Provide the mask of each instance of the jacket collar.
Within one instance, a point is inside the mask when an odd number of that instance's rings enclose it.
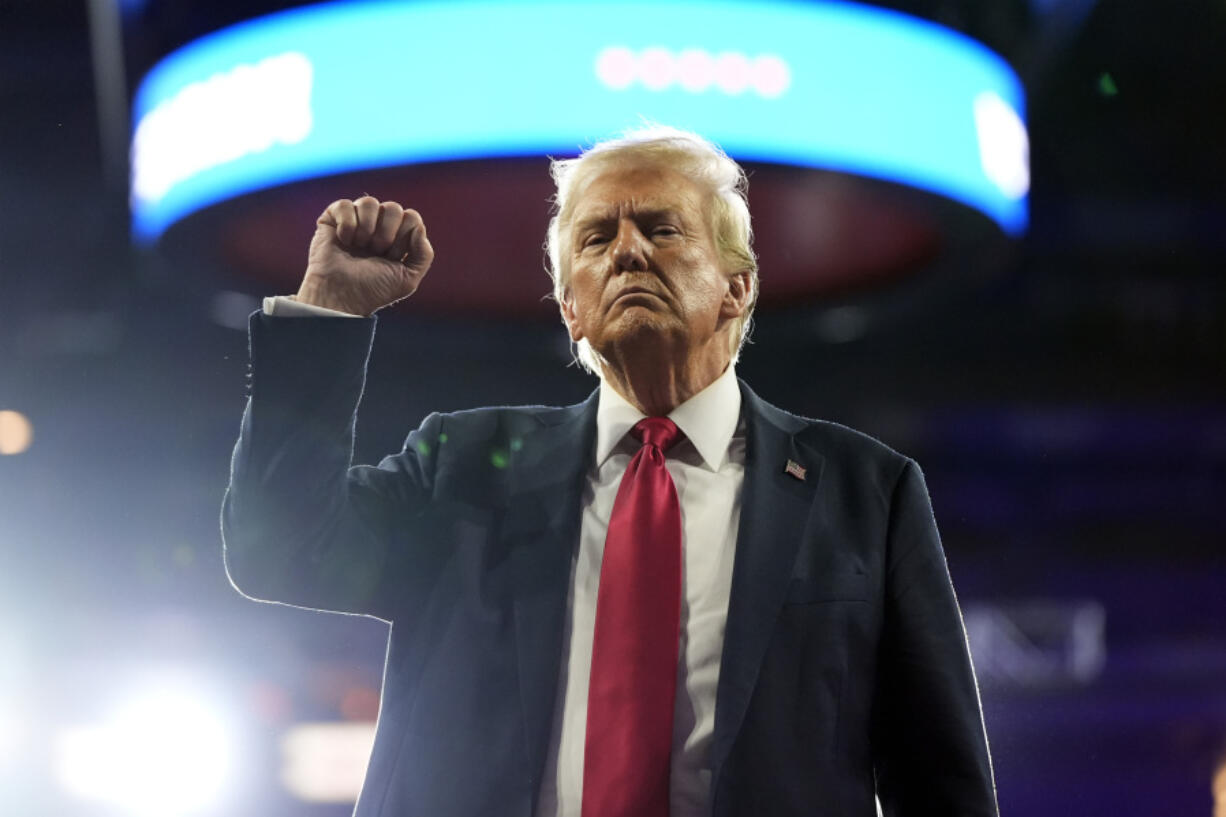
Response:
[[[730,365],[716,380],[669,413],[669,418],[673,420],[697,452],[709,470],[718,471],[727,458],[729,445],[738,425],[741,411],[741,395],[734,367]],[[602,380],[599,392],[596,429],[596,466],[600,467],[644,414],[618,393],[607,380]]]
[[[742,380],[743,410],[746,421],[746,460],[741,513],[718,687],[711,757],[713,797],[718,778],[742,724],[774,628],[785,599],[799,545],[812,521],[815,494],[821,479],[824,457],[796,437],[808,423],[763,401]]]

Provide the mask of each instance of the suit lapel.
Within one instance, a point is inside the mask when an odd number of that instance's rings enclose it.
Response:
[[[578,538],[584,477],[592,456],[597,402],[595,393],[584,402],[543,418],[541,427],[524,438],[508,469],[508,504],[502,537],[509,544],[514,582],[514,618],[520,694],[534,805],[544,764],[556,696],[571,565]],[[741,514],[718,689],[711,761],[713,788],[742,723],[775,623],[785,598],[799,544],[804,534],[822,471],[823,457],[793,437],[806,423],[762,401],[742,381],[743,409],[746,422],[746,461]],[[786,472],[790,460],[805,469],[804,480]]]
[[[718,687],[711,761],[713,789],[743,720],[773,630],[787,593],[799,544],[804,534],[822,472],[823,457],[793,437],[806,423],[762,401],[742,381],[743,409],[746,422],[746,460],[740,520]],[[803,469],[803,476],[794,466],[789,474],[789,462]]]
[[[541,428],[526,436],[512,456],[508,474],[508,505],[502,537],[509,544],[514,582],[514,617],[521,703],[524,718],[527,758],[532,774],[534,804],[545,759],[556,691],[572,559],[578,538],[584,475],[592,457],[597,401],[595,392],[585,402],[547,416]]]

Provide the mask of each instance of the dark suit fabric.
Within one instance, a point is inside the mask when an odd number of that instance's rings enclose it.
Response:
[[[379,728],[357,817],[428,815],[531,817],[542,777],[557,683],[571,560],[577,546],[582,490],[594,447],[596,398],[565,408],[493,408],[428,416],[399,452],[375,466],[350,466],[355,421],[374,320],[255,316],[251,323],[252,382],[222,517],[227,569],[234,584],[247,596],[313,608],[371,615],[392,622]],[[960,617],[921,473],[913,462],[854,430],[792,416],[764,402],[742,383],[747,452],[742,511],[719,681],[712,758],[712,815],[870,817],[877,791],[887,815],[995,815],[995,798],[979,703]],[[803,481],[784,471],[789,459],[808,469]]]

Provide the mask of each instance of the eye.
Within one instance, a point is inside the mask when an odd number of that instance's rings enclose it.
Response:
[[[665,224],[656,226],[652,230],[653,237],[674,237],[680,235],[680,231],[676,228],[670,225]]]
[[[599,245],[607,242],[607,237],[600,233],[594,233],[587,236],[582,243],[582,247],[585,248]]]

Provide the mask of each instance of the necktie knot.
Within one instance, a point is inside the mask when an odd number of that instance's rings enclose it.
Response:
[[[666,417],[647,417],[637,423],[633,428],[631,433],[643,444],[656,446],[662,451],[666,451],[681,438],[682,433],[673,421]]]

